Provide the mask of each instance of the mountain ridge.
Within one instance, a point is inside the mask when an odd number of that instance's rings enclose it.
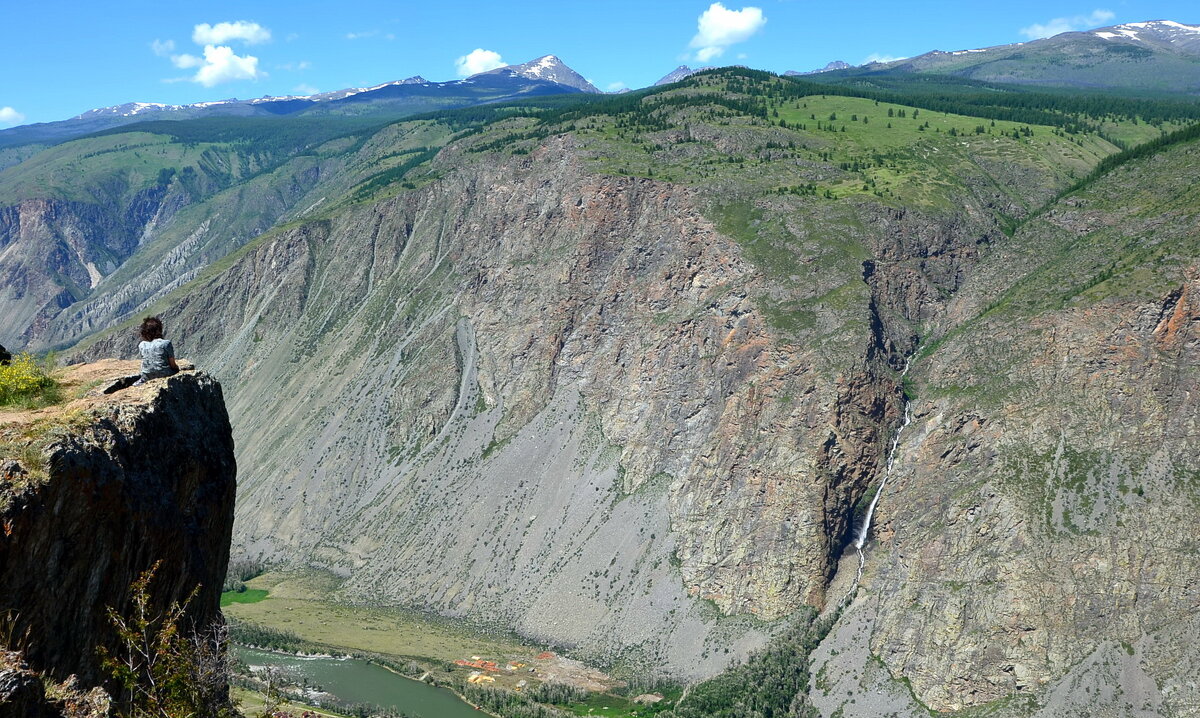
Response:
[[[1047,38],[989,47],[948,51],[934,50],[910,58],[884,63],[872,63],[840,72],[845,77],[894,73],[938,73],[991,82],[1105,90],[1117,89],[1164,93],[1200,94],[1200,25],[1188,25],[1167,19],[1123,24],[1082,31],[1066,32]]]
[[[53,143],[107,129],[146,120],[181,120],[211,117],[272,117],[305,115],[370,114],[396,117],[428,111],[508,100],[524,96],[581,92],[600,93],[595,87],[555,56],[547,55],[526,63],[508,66],[462,79],[436,82],[417,76],[363,88],[349,88],[316,94],[279,97],[267,96],[245,100],[231,99],[176,105],[142,102],[130,102],[86,111],[69,119],[0,129],[0,148],[35,143]]]
[[[855,66],[841,60],[835,60],[828,63],[823,67],[818,69],[803,72],[791,70],[781,73],[785,76],[808,76],[836,70],[841,70],[850,69]]]

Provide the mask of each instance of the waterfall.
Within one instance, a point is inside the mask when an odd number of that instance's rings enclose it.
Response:
[[[869,505],[866,513],[857,533],[854,544],[858,557],[858,564],[856,576],[843,601],[848,602],[856,592],[862,577],[865,566],[865,555],[863,549],[869,533],[874,513],[893,471],[899,448],[901,438],[904,431],[911,422],[911,401],[906,398],[904,406],[904,417],[901,425],[894,435],[888,455],[883,475],[879,485]],[[909,362],[907,362],[901,376],[902,382],[909,369]]]

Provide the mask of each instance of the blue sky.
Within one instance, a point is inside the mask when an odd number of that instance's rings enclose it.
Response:
[[[432,80],[447,80],[496,62],[519,63],[552,52],[603,89],[646,86],[680,64],[741,64],[773,71],[813,69],[837,58],[857,65],[869,59],[910,56],[934,49],[952,50],[1016,42],[1050,32],[1153,19],[1200,24],[1200,6],[1193,0],[1129,0],[1119,1],[1007,0],[983,3],[972,0],[859,0],[853,3],[824,0],[636,0],[524,0],[517,2],[343,0],[339,2],[194,2],[110,0],[106,3],[4,0],[5,41],[0,53],[0,127],[67,118],[88,109],[131,101],[185,103],[237,97],[300,94],[377,84],[418,74]]]

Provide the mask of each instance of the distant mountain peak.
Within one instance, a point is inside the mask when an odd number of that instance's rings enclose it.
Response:
[[[823,68],[802,72],[789,70],[784,73],[785,76],[803,76],[838,70],[850,69],[855,66],[841,60],[835,60],[828,63]]]
[[[106,107],[91,109],[76,116],[71,119],[89,119],[108,116],[127,117],[150,113],[176,111],[195,108],[199,109],[219,105],[231,104],[240,102],[237,98],[229,98],[224,100],[210,101],[181,105],[147,102],[130,102]],[[272,98],[268,97],[260,100],[270,101],[283,98]]]
[[[1084,88],[1094,90],[1117,89],[1156,93],[1177,93],[1194,97],[1200,87],[1200,26],[1169,20],[1148,20],[1086,30],[1066,32],[1025,42],[980,48],[945,51],[936,50],[914,57],[870,66],[870,71],[902,74],[917,73],[947,74],[981,81],[1056,87]]]
[[[552,82],[574,88],[585,92],[600,94],[600,90],[593,86],[588,80],[568,66],[557,55],[549,54],[521,64],[509,65],[472,76],[507,73],[534,80]]]
[[[257,105],[268,103],[301,100],[316,102],[324,102],[341,99],[354,95],[393,86],[421,84],[428,84],[428,80],[418,75],[401,80],[382,83],[371,87],[354,87],[308,95],[264,96],[243,101],[234,98],[177,105],[160,103],[132,102],[100,108],[92,109],[78,115],[72,119],[86,119],[109,116],[127,117],[150,113],[202,109],[220,105],[240,104]]]
[[[706,70],[714,69],[714,66],[705,66],[694,69],[686,65],[680,65],[674,70],[664,76],[654,83],[655,86],[668,84],[680,81],[696,73]]]
[[[178,105],[146,102],[132,102],[89,110],[71,119],[84,120],[145,115],[157,118],[166,114],[202,110],[220,105],[251,106],[261,105],[269,107],[273,103],[298,102],[325,103],[399,86],[458,84],[453,81],[449,83],[431,83],[419,74],[402,80],[391,81],[368,87],[352,87],[306,95],[266,96],[245,100],[235,98]],[[505,66],[479,75],[498,74],[508,74],[532,80],[555,83],[590,93],[601,93],[591,83],[568,66],[556,55],[548,54],[525,63]]]

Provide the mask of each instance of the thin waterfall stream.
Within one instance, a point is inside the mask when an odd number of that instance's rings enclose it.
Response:
[[[904,419],[893,437],[882,478],[878,487],[871,501],[855,538],[854,544],[858,558],[858,565],[855,578],[843,601],[848,603],[857,590],[861,580],[865,566],[865,555],[863,549],[869,534],[874,513],[893,471],[899,448],[900,441],[904,431],[912,421],[911,400],[906,397],[904,405]],[[900,377],[902,383],[909,370],[910,362],[906,362],[905,367]]]

